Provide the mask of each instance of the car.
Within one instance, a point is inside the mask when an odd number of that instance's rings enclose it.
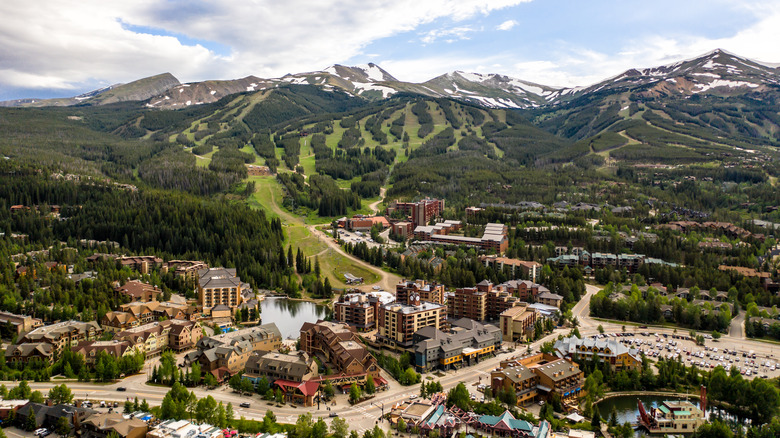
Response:
[[[117,389],[115,390],[122,392],[126,391],[128,389],[125,387],[117,387]]]
[[[409,398],[411,400],[413,400],[417,398],[418,396],[416,394],[412,394]]]
[[[246,402],[244,402],[240,404],[240,407],[244,408],[248,408],[250,407],[250,403]]]
[[[334,417],[338,417],[338,413],[334,412],[330,412],[329,415],[329,417],[333,418]]]
[[[34,431],[34,435],[38,436],[46,430],[45,428],[40,428]]]

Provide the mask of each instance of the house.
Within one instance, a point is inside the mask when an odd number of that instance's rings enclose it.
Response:
[[[50,406],[39,403],[28,402],[26,405],[20,407],[16,412],[17,418],[25,418],[29,417],[31,413],[35,416],[36,428],[45,427],[51,429],[55,428],[59,419],[63,417],[67,418],[72,430],[76,432],[80,431],[82,423],[90,416],[98,412],[94,410],[77,407],[67,404],[61,404]]]
[[[136,418],[131,418],[127,419],[117,411],[112,413],[97,413],[90,416],[82,423],[82,429],[81,436],[84,438],[107,438],[111,434],[116,434],[116,436],[123,438],[145,438],[149,427],[146,421]]]

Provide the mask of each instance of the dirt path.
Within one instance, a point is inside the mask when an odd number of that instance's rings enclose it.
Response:
[[[379,199],[373,203],[369,205],[369,209],[371,210],[374,215],[378,213],[378,205],[383,202],[386,190],[383,186],[380,190]]]

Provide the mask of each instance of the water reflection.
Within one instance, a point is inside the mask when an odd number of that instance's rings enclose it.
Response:
[[[262,324],[272,323],[276,324],[284,338],[288,338],[295,339],[299,337],[301,326],[306,322],[315,322],[320,319],[325,319],[329,312],[327,307],[310,302],[290,300],[286,298],[270,297],[261,302],[262,316]]]

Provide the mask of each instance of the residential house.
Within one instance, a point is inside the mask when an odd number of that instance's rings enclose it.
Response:
[[[111,413],[97,413],[90,416],[82,423],[82,429],[81,436],[84,438],[108,438],[109,435],[115,435],[121,438],[145,438],[149,428],[147,422],[137,418],[126,418],[119,412]]]

